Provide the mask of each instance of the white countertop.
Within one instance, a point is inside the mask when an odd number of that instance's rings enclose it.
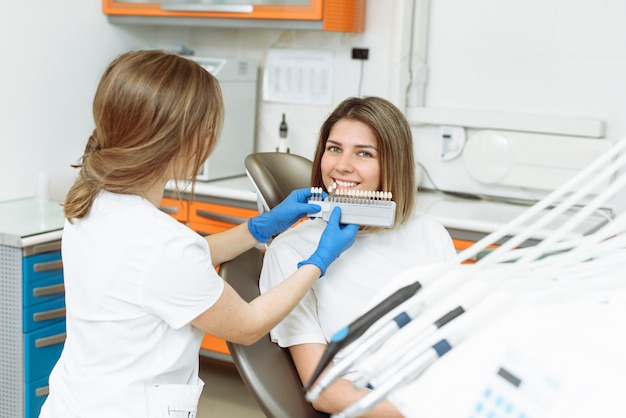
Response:
[[[432,191],[420,191],[417,198],[417,210],[437,220],[447,228],[488,234],[500,228],[526,211],[531,206],[503,201],[483,200],[459,197]],[[196,183],[196,195],[235,199],[250,202],[256,202],[256,194],[252,191],[250,182],[246,175],[240,177]],[[606,217],[598,215],[588,219],[565,237],[570,239],[579,238],[586,234],[591,232],[607,221]],[[542,239],[546,237],[571,217],[572,211],[558,218],[553,222],[533,234],[531,238]],[[185,183],[178,183],[181,191],[185,191]],[[175,184],[169,184],[168,189],[173,191]],[[545,209],[542,214],[548,213]]]
[[[440,222],[447,228],[486,233],[490,233],[500,228],[519,216],[532,206],[528,205],[501,201],[463,198],[432,191],[420,191],[417,198],[417,210],[430,216]],[[607,221],[607,217],[598,214],[588,218],[563,237],[569,239],[575,239],[592,232]],[[544,239],[552,233],[569,219],[576,212],[570,211],[559,216],[555,220],[531,235],[534,239]],[[538,216],[542,216],[550,211],[544,209]],[[518,233],[524,226],[512,231]],[[538,217],[534,217],[529,222],[534,222]],[[527,222],[526,226],[531,223]]]
[[[250,181],[247,176],[240,176],[231,178],[221,179],[210,181],[197,181],[195,187],[195,194],[203,196],[231,199],[253,203],[257,201],[256,194],[252,189]],[[184,181],[179,181],[178,186],[181,192],[191,192],[191,184]],[[172,181],[166,185],[166,190],[172,191],[176,191],[176,182]]]
[[[0,244],[20,248],[44,242],[52,241],[61,238],[64,224],[63,207],[57,202],[42,202],[33,198],[26,198],[10,201],[0,202]]]
[[[437,220],[447,228],[488,234],[500,228],[527,210],[530,206],[498,201],[468,199],[431,191],[420,191],[417,200],[417,210]],[[16,247],[24,247],[61,238],[64,221],[62,206],[56,202],[41,202],[33,198],[28,198],[4,202],[0,202],[0,244]],[[196,194],[205,196],[238,200],[248,202],[256,202],[256,194],[252,191],[250,182],[246,176],[196,183]],[[606,217],[597,215],[589,218],[572,231],[566,238],[578,238],[593,231],[606,221]],[[561,216],[549,225],[533,234],[532,238],[541,239],[546,237],[573,215],[571,211]],[[182,192],[187,192],[188,183],[180,182],[179,186]],[[167,185],[167,190],[175,190],[176,185],[172,183]]]

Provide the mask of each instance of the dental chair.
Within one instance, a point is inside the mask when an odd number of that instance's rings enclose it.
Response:
[[[322,418],[330,416],[315,410],[304,398],[301,381],[290,356],[288,349],[284,349],[270,341],[270,336],[266,335],[253,345],[248,346],[227,342],[231,356],[244,383],[265,415],[270,418]],[[260,212],[269,210],[278,204],[294,189],[309,187],[312,162],[303,157],[292,154],[271,152],[250,154],[245,160],[246,172],[256,190]],[[219,273],[245,300],[250,301],[260,295],[258,284],[263,258],[263,251],[253,248],[234,259],[221,265]]]
[[[246,173],[252,184],[254,190],[257,194],[257,201],[260,212],[268,211],[281,202],[289,193],[295,189],[310,187],[312,165],[311,161],[301,156],[293,154],[274,152],[266,152],[262,153],[254,153],[247,156],[244,162]]]

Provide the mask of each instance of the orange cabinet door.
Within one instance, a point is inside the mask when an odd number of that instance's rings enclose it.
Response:
[[[308,4],[300,5],[256,5],[244,6],[234,4],[230,6],[223,3],[212,5],[191,0],[187,3],[166,3],[125,0],[103,0],[103,10],[105,14],[116,16],[186,17],[201,18],[250,19],[312,21],[322,21],[322,30],[327,31],[352,32],[363,32],[364,26],[364,20],[365,0],[309,0]]]
[[[187,200],[164,197],[161,202],[159,209],[164,212],[170,215],[179,221],[185,223],[188,221],[189,215],[188,211],[189,205]]]
[[[221,204],[196,201],[190,204],[187,200],[181,200],[174,198],[164,197],[159,208],[181,222],[188,223],[189,227],[199,233],[205,235],[216,233],[227,229],[244,222],[251,217],[258,214],[257,210]],[[205,335],[201,345],[201,349],[206,352],[218,353],[220,355],[231,356],[224,340],[208,334]]]
[[[459,252],[464,250],[468,248],[474,244],[476,242],[472,241],[455,238],[454,237],[453,242],[455,249]],[[463,262],[465,264],[472,264],[476,262],[476,260],[474,259],[470,259]],[[490,248],[497,248],[497,245],[491,245],[487,247]],[[487,250],[482,250],[485,251],[489,251]]]
[[[204,338],[201,345],[201,349],[212,352],[223,354],[229,356],[230,354],[225,340],[216,337],[209,334],[205,334]]]
[[[253,209],[224,205],[215,203],[201,202],[196,201],[190,205],[189,216],[189,227],[202,235],[208,235],[221,232],[232,227],[245,222],[250,218],[257,215],[258,211]]]
[[[189,205],[189,227],[202,235],[214,234],[225,230],[241,223],[246,222],[249,218],[258,214],[257,210],[213,203],[195,201]],[[230,354],[225,341],[209,334],[206,334],[201,345],[202,350],[229,356]]]

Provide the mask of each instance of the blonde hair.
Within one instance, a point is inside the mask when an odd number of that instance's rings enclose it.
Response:
[[[417,190],[415,178],[415,165],[413,152],[412,135],[409,124],[400,110],[390,102],[380,97],[371,97],[359,98],[353,97],[345,100],[337,106],[323,124],[320,130],[313,163],[311,182],[314,187],[324,187],[321,171],[321,162],[331,130],[338,121],[345,119],[362,122],[369,127],[376,138],[380,159],[380,186],[382,191],[391,192],[396,205],[396,219],[394,227],[401,225],[408,221],[413,215]]]
[[[183,57],[157,50],[127,52],[115,59],[104,72],[97,89],[93,104],[95,128],[87,143],[81,162],[73,167],[80,168],[78,177],[66,196],[64,207],[65,217],[69,220],[81,218],[87,215],[97,194],[103,190],[124,194],[139,194],[167,174],[170,168],[175,173],[191,172],[195,175],[216,145],[221,132],[224,115],[224,105],[219,83],[211,74],[198,64]],[[189,164],[192,170],[185,170]]]

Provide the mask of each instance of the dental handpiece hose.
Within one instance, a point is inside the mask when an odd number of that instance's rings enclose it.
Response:
[[[490,261],[492,257],[496,257],[502,252],[511,250],[531,237],[533,233],[554,221],[567,210],[571,208],[583,198],[598,189],[603,181],[607,180],[626,163],[626,153],[611,163],[599,173],[594,173],[588,183],[581,186],[561,203],[553,208],[546,214],[532,224],[527,226],[520,232],[508,240],[490,253],[481,261],[486,262]],[[551,243],[555,241],[557,237],[561,237],[563,233],[570,230],[588,216],[587,213],[591,208],[590,204],[586,204],[582,211],[585,217],[580,217],[580,213],[571,218],[568,222],[560,227],[545,240],[533,248],[540,252],[539,245],[543,249]],[[540,203],[538,203],[525,212],[530,212]],[[612,184],[608,189],[616,189],[615,184]],[[592,202],[599,200],[599,194]],[[601,194],[606,195],[607,190]],[[554,192],[560,191],[561,187]],[[596,209],[599,207],[594,205]]]
[[[415,304],[412,312],[404,311],[397,315],[389,322],[375,333],[359,345],[344,358],[325,373],[307,395],[306,399],[311,402],[317,400],[323,391],[331,384],[340,377],[360,358],[365,355],[373,352],[380,347],[396,332],[408,324],[424,310],[424,304]],[[425,338],[434,332],[465,312],[462,306],[458,306],[445,314],[433,322],[431,326],[424,330],[424,334],[418,340]]]
[[[418,377],[432,364],[439,358],[443,356],[462,340],[461,334],[455,334],[446,339],[442,339],[420,355],[419,358],[408,367],[394,375],[394,378],[389,380],[379,387],[372,391],[340,413],[332,415],[331,418],[348,418],[357,417],[371,409],[397,387],[405,382],[409,382],[414,380]]]
[[[422,304],[414,304],[412,311],[404,311],[397,315],[389,322],[385,324],[370,335],[363,335],[364,341],[357,344],[355,341],[354,348],[344,358],[327,371],[306,395],[306,399],[310,402],[317,400],[323,391],[338,378],[342,376],[357,359],[363,355],[371,352],[383,344],[385,340],[395,332],[410,322],[413,317],[417,316],[423,311],[424,307]]]
[[[333,336],[308,383],[302,388],[305,392],[309,390],[338,352],[361,337],[373,324],[397,307],[415,297],[423,285],[428,285],[429,292],[439,296],[455,286],[461,278],[459,274],[453,274],[450,281],[448,276],[438,277],[443,273],[449,272],[451,265],[442,264],[436,266],[417,281],[400,288],[350,324],[336,332]],[[409,278],[411,274],[415,274],[413,270],[409,270],[402,275]]]
[[[305,392],[313,385],[326,367],[332,360],[336,353],[366,332],[368,328],[380,318],[397,306],[417,293],[421,287],[421,283],[418,281],[400,288],[363,315],[333,335],[329,343],[309,381],[304,388]]]
[[[425,285],[421,291],[403,301],[395,306],[409,313],[409,316],[416,317],[421,314],[425,306],[443,297],[452,289],[456,288],[465,278],[460,266],[454,265],[454,266],[442,264],[441,266],[437,266],[419,281]],[[323,390],[336,379],[335,375],[343,374],[334,369],[338,366],[334,366],[325,373],[333,373],[328,379],[324,378],[312,387],[309,386],[310,391],[307,395],[307,399],[312,400],[317,399]],[[412,277],[413,271],[408,271],[403,276],[407,278]],[[397,324],[393,323],[393,318],[391,328],[397,331]],[[356,339],[350,343],[357,347],[359,341]],[[370,335],[365,334],[362,338],[368,340]],[[377,334],[375,331],[371,337],[376,338]],[[339,368],[343,368],[347,365],[343,363]],[[409,319],[400,314],[403,320]],[[446,274],[440,275],[444,270]],[[361,358],[357,357],[352,362]],[[385,329],[383,325],[380,329]],[[337,353],[332,353],[332,357]],[[328,361],[324,367],[329,363]]]
[[[580,184],[586,181],[590,177],[595,177],[598,170],[603,168],[626,148],[626,137],[624,137],[603,154],[577,174],[560,187],[553,191],[534,205],[515,218],[510,221],[502,227],[482,238],[473,245],[458,254],[457,259],[459,263],[468,259],[476,255],[481,251],[521,226],[557,201],[571,191],[580,189]],[[485,258],[488,259],[496,256],[500,252],[507,250],[513,249],[515,245],[509,245],[499,247]],[[504,244],[509,244],[510,239]]]
[[[497,290],[490,294],[487,300],[485,300],[465,315],[461,316],[449,326],[438,330],[437,334],[432,336],[428,345],[422,345],[413,357],[402,362],[395,362],[385,380],[379,379],[375,382],[369,385],[373,390],[335,417],[347,418],[357,416],[370,409],[396,389],[416,380],[433,364],[444,355],[481,329],[495,317],[501,315],[509,309],[521,295],[516,291],[505,291]],[[439,342],[431,346],[435,340]]]
[[[468,312],[472,311],[497,289],[504,279],[503,277],[475,278],[467,272],[456,271],[452,276],[468,281],[456,291],[462,296],[462,301],[458,304],[458,298],[455,303],[443,301],[442,307],[449,303],[450,308],[443,310],[443,314],[434,321],[426,326],[418,324],[419,328],[408,326],[401,331],[407,338],[401,339],[402,343],[379,348],[371,358],[361,356],[357,361],[363,371],[360,377],[354,380],[354,385],[358,388],[366,388],[377,376],[386,375],[389,370],[394,369],[401,363],[410,361],[412,349],[436,332]],[[473,270],[473,265],[466,265],[468,270]],[[422,293],[421,297],[426,297],[426,293]]]

